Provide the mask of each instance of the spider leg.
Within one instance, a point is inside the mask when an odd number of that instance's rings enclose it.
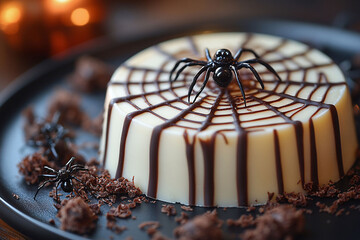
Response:
[[[48,167],[49,166],[44,166],[44,170],[45,169],[57,174],[57,171],[52,168]]]
[[[259,63],[266,67],[267,69],[277,77],[279,81],[282,81],[280,77],[274,69],[266,62],[260,59],[249,59],[251,60],[247,60],[240,63]]]
[[[189,58],[184,58],[182,59],[177,61],[170,73],[169,78],[170,81],[175,81],[177,79],[173,80],[172,80],[172,76],[173,74],[181,63],[196,63],[200,65],[205,65],[208,63],[204,61],[200,61]]]
[[[71,159],[66,163],[65,168],[67,171],[69,168],[72,164],[75,159],[75,157],[71,157]]]
[[[73,165],[72,164],[71,169],[76,168],[83,168],[87,170],[89,169],[87,168],[82,165],[75,164],[77,165]]]
[[[186,64],[177,71],[175,78],[170,81],[173,81],[171,82],[176,81],[180,74],[186,67],[199,65],[202,66],[203,66],[203,64],[195,63],[188,63]]]
[[[75,167],[77,168],[72,168],[71,171],[71,173],[79,171],[89,171],[89,169],[81,167]]]
[[[234,66],[231,67],[233,68],[231,68],[234,73],[235,76],[238,84],[240,88],[244,101],[244,104],[246,108],[246,99],[244,90],[242,85],[239,79],[238,73]]]
[[[42,183],[38,188],[34,196],[34,200],[35,200],[37,195],[41,188],[42,189],[47,183],[52,182],[54,182],[58,180],[56,179],[50,179],[52,180],[48,180]]]
[[[38,141],[30,140],[32,145],[30,146],[35,147],[43,146],[44,145],[42,141]]]
[[[57,124],[59,120],[61,114],[58,110],[57,113],[56,111],[53,117],[52,122],[53,123]]]
[[[206,75],[202,86],[198,93],[196,95],[193,101],[193,103],[195,102],[197,98],[201,93],[205,87],[209,79],[209,76],[211,71],[208,69],[207,70]]]
[[[197,80],[202,73],[207,69],[208,69],[208,66],[203,66],[200,70],[195,76],[193,79],[193,80],[189,88],[188,95],[188,102],[190,102],[190,97],[193,89],[195,85]]]
[[[55,191],[55,195],[57,199],[58,197],[58,193],[57,192],[58,186],[59,186],[61,181],[59,180],[56,184]]]
[[[209,62],[212,62],[212,57],[211,59],[210,53],[208,48],[206,48],[205,51],[206,57]]]
[[[241,68],[244,67],[250,69],[256,78],[257,80],[260,84],[262,88],[263,89],[264,89],[264,85],[262,80],[260,76],[256,70],[251,65],[247,63],[243,63],[239,64],[240,69]]]
[[[72,179],[74,179],[79,182],[84,186],[87,188],[86,184],[76,177],[74,176],[72,176]]]
[[[234,57],[234,60],[237,61],[238,61],[238,60],[243,52],[249,52],[253,54],[256,58],[260,58],[260,57],[256,52],[251,49],[244,48],[240,48],[236,53]]]
[[[55,178],[58,176],[56,175],[46,174],[42,174],[39,176],[44,177]]]
[[[58,155],[55,149],[55,147],[52,143],[50,146],[50,150],[53,155],[55,159],[58,159]]]

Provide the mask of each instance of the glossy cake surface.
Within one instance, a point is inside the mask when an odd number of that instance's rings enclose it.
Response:
[[[105,103],[104,128],[100,150],[105,168],[109,170],[112,176],[134,178],[136,185],[149,196],[165,201],[204,206],[240,206],[267,202],[268,192],[278,193],[303,191],[301,184],[311,182],[322,184],[338,180],[354,163],[357,144],[350,96],[341,70],[325,55],[300,43],[266,35],[239,33],[213,33],[180,38],[155,45],[135,55],[119,67],[114,74],[108,87]],[[194,103],[189,103],[187,97],[190,84],[200,67],[196,66],[186,68],[175,82],[169,82],[169,74],[176,61],[184,57],[206,61],[204,49],[208,47],[212,56],[218,49],[227,48],[234,54],[241,48],[252,48],[261,58],[272,66],[281,77],[281,82],[261,64],[251,64],[261,76],[265,86],[264,90],[249,69],[239,70],[240,80],[245,88],[247,103],[245,107],[241,92],[235,80],[226,88],[219,88],[211,77],[205,88]],[[204,79],[203,74],[198,80],[192,95],[191,100],[200,88]],[[254,58],[252,54],[242,54],[239,61]]]

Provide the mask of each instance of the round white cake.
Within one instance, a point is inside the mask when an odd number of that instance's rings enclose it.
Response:
[[[269,193],[302,192],[304,183],[312,182],[319,185],[339,180],[354,163],[357,143],[350,96],[341,69],[328,57],[318,51],[298,42],[267,35],[240,33],[211,33],[180,38],[164,42],[142,51],[129,59],[116,70],[108,86],[105,104],[104,127],[100,150],[104,165],[113,177],[134,178],[135,183],[147,196],[161,200],[199,206],[241,206],[265,203]],[[251,70],[244,68],[238,71],[239,79],[245,89],[246,105],[235,77],[228,87],[218,87],[211,73],[204,89],[194,103],[188,101],[189,86],[202,66],[190,66],[185,68],[176,81],[170,83],[169,75],[178,59],[187,58],[208,62],[205,53],[207,47],[212,57],[218,49],[228,49],[234,55],[241,48],[252,49],[280,75],[281,81],[262,64],[251,62],[264,84],[264,90]],[[205,74],[201,74],[196,83],[191,99],[196,95],[204,82]],[[240,62],[255,58],[251,52],[244,52],[238,60]]]

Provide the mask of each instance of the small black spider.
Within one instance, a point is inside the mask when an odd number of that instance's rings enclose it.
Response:
[[[56,148],[57,143],[60,141],[68,139],[68,130],[58,123],[59,118],[60,114],[58,113],[56,114],[55,114],[51,122],[47,122],[40,128],[39,132],[28,140],[28,144],[33,147],[42,147],[46,149],[45,151],[45,155],[50,155],[50,152],[55,159],[57,161],[59,157]]]
[[[257,71],[249,64],[258,63],[263,65],[281,81],[281,79],[274,69],[267,63],[261,59],[255,51],[248,49],[243,48],[237,51],[234,57],[232,55],[230,51],[226,49],[219,49],[215,54],[213,60],[210,56],[210,53],[207,47],[205,53],[207,61],[196,60],[189,58],[185,58],[178,60],[173,68],[170,73],[169,81],[176,81],[180,74],[186,67],[193,66],[202,66],[202,67],[193,79],[188,92],[188,102],[190,102],[190,97],[197,80],[202,73],[206,71],[204,81],[199,91],[194,98],[193,102],[195,102],[198,97],[205,87],[208,81],[211,72],[213,72],[213,78],[216,83],[221,87],[227,87],[233,79],[233,74],[234,74],[243,96],[245,106],[246,106],[246,102],[244,90],[242,85],[239,79],[238,71],[242,68],[246,68],[250,69],[264,90],[264,84]],[[254,54],[255,58],[242,61],[238,61],[242,53],[247,52]],[[174,79],[172,77],[174,73],[181,63],[186,63],[178,70]]]
[[[44,187],[47,183],[52,182],[56,182],[56,199],[57,197],[57,189],[60,184],[64,192],[72,192],[73,190],[73,186],[72,179],[74,179],[82,184],[86,187],[86,185],[80,180],[73,175],[79,171],[90,171],[87,169],[80,165],[72,165],[75,158],[76,157],[72,157],[66,164],[63,168],[58,171],[55,170],[47,166],[44,166],[45,169],[50,171],[55,174],[45,174],[39,175],[43,177],[54,178],[45,181],[39,186],[34,197],[34,201],[40,189]]]

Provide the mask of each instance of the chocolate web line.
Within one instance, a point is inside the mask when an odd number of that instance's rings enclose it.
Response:
[[[124,65],[122,66],[130,71],[126,82],[117,82],[113,80],[110,84],[125,86],[127,97],[115,98],[110,101],[108,115],[108,127],[113,105],[125,101],[136,109],[127,115],[124,124],[121,141],[117,177],[122,175],[125,153],[125,146],[128,129],[133,118],[143,113],[150,113],[159,118],[164,123],[155,127],[151,141],[150,171],[148,195],[155,198],[157,194],[158,168],[158,149],[161,133],[165,129],[171,127],[185,128],[184,133],[184,139],[186,143],[189,169],[189,204],[196,204],[195,192],[194,159],[190,159],[195,148],[191,148],[190,139],[194,142],[198,133],[206,130],[210,127],[222,125],[233,128],[218,129],[213,135],[213,139],[209,142],[199,141],[204,151],[214,148],[215,137],[223,132],[238,131],[237,177],[238,205],[244,205],[248,204],[247,187],[247,176],[246,172],[247,164],[247,133],[254,131],[259,131],[271,126],[275,127],[288,124],[293,126],[298,140],[297,144],[301,182],[305,183],[303,133],[302,122],[293,119],[295,115],[299,113],[308,106],[314,106],[318,108],[310,119],[311,151],[311,181],[318,183],[315,135],[311,119],[322,109],[329,109],[332,115],[334,127],[334,135],[339,146],[337,150],[339,177],[344,175],[342,160],[340,134],[336,131],[339,127],[337,112],[333,105],[324,103],[327,94],[332,87],[344,85],[346,83],[330,83],[325,76],[319,69],[335,64],[333,62],[315,65],[306,55],[312,50],[307,47],[304,51],[296,53],[291,56],[284,56],[278,52],[282,47],[286,46],[288,41],[284,40],[271,49],[267,49],[259,56],[264,57],[275,52],[280,58],[268,62],[269,64],[282,63],[284,69],[276,72],[286,74],[286,78],[282,81],[262,79],[266,89],[261,89],[257,83],[247,94],[248,108],[266,107],[246,112],[238,90],[226,89],[226,91],[219,89],[205,91],[200,95],[201,99],[192,105],[187,103],[185,95],[179,96],[175,91],[182,88],[187,89],[192,79],[192,74],[187,71],[183,72],[175,83],[170,83],[166,80],[159,80],[162,74],[168,76],[169,72],[164,68],[178,59],[178,56],[166,52],[157,45],[154,49],[168,58],[159,69],[143,68]],[[212,206],[214,194],[214,159],[212,153],[204,161],[206,171],[205,176],[206,188],[204,192],[205,205]],[[180,112],[175,116],[167,119],[153,111],[165,106],[170,107]],[[279,155],[276,159],[277,166],[278,192],[283,193],[284,185],[282,178],[281,160]],[[188,38],[192,54],[199,58],[204,57],[192,38]],[[317,69],[320,73],[317,82],[306,82],[308,71]],[[244,115],[255,115],[262,112],[269,112],[273,114],[264,117],[248,120],[241,120]],[[321,88],[327,88],[321,101],[310,100],[314,93]],[[273,118],[282,119],[282,122],[255,125],[257,121]],[[153,95],[159,97],[164,101],[153,106],[147,98]],[[302,67],[294,59],[298,57],[303,57],[311,64],[307,67]],[[300,93],[306,87],[314,87],[307,98],[299,98]],[[143,80],[131,81],[132,74],[137,71],[143,72]],[[233,121],[217,123],[213,122],[214,118],[219,117],[232,117]],[[291,80],[291,74],[302,71],[303,77],[302,81]],[[131,85],[139,85],[144,93],[131,94]],[[286,93],[290,86],[297,86],[298,90],[294,96]],[[140,107],[132,101],[141,97],[147,107]],[[144,81],[148,73],[155,73],[155,80],[151,82]],[[203,121],[197,121],[187,118],[191,113],[202,117]],[[240,47],[246,47],[251,43],[252,37],[250,34]],[[107,126],[104,160],[105,164],[109,134]],[[243,80],[257,81],[251,75],[242,74]],[[152,85],[156,87],[155,91],[146,92],[146,85]],[[265,70],[257,72],[262,76],[270,74]],[[274,106],[279,103],[285,99],[289,102],[276,107]],[[276,92],[281,85],[286,85],[281,92]],[[171,93],[173,98],[166,97],[163,93]],[[266,100],[271,96],[279,97],[274,100]],[[290,69],[286,68],[290,64],[297,67]],[[231,111],[231,113],[221,114],[216,113],[226,111]],[[183,108],[179,107],[178,102],[188,107]],[[199,108],[209,113],[198,112]],[[195,131],[195,134],[189,134],[188,130]],[[265,95],[261,97],[256,96],[261,93]],[[187,122],[186,127],[180,122]],[[279,144],[277,137],[275,143]]]

